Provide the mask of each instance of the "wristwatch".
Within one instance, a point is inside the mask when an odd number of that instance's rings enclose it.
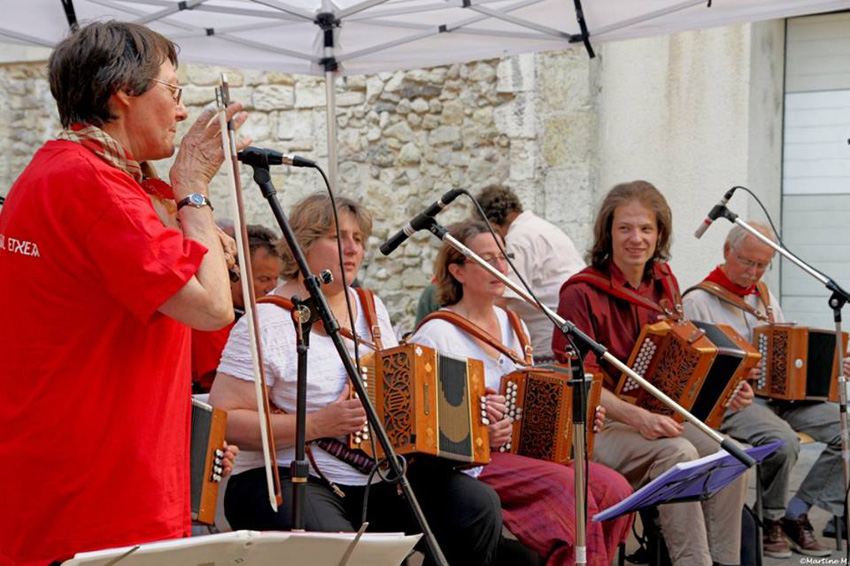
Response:
[[[197,208],[200,208],[204,206],[209,206],[211,210],[214,210],[210,199],[204,195],[199,193],[192,193],[177,203],[177,211],[187,205]]]

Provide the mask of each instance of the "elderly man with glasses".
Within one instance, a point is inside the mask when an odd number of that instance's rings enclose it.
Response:
[[[759,400],[743,410],[727,413],[720,430],[737,440],[760,446],[780,439],[786,442],[761,464],[761,476],[763,488],[765,525],[763,537],[764,554],[777,558],[791,557],[791,548],[804,555],[820,557],[830,555],[830,550],[816,539],[807,515],[811,506],[816,505],[839,517],[843,516],[843,488],[838,406],[834,403],[801,401],[793,402]],[[723,249],[724,263],[716,268],[703,282],[685,292],[684,311],[688,319],[727,324],[751,341],[754,327],[773,322],[784,322],[783,312],[776,298],[761,280],[775,255],[773,249],[739,226],[734,226],[728,234]],[[795,430],[805,433],[827,445],[796,493],[786,505],[785,501],[791,471],[799,454],[799,442]],[[769,227],[756,221],[749,224],[774,242],[775,237]],[[758,379],[761,368],[756,368],[751,378]],[[750,385],[745,388],[752,394]]]

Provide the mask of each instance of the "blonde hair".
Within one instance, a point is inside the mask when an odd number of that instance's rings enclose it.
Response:
[[[305,254],[318,239],[326,235],[328,231],[335,229],[333,207],[329,196],[324,193],[315,193],[304,198],[297,203],[290,212],[288,220],[297,242]],[[351,213],[355,218],[365,240],[371,235],[372,227],[372,219],[370,213],[360,204],[349,198],[336,196],[337,211]],[[276,246],[282,261],[281,277],[289,281],[297,279],[299,272],[298,266],[285,240],[281,239]]]

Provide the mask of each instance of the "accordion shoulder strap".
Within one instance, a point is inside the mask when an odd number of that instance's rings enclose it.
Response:
[[[639,307],[654,311],[669,317],[681,317],[679,310],[681,303],[681,298],[673,281],[668,267],[665,264],[662,268],[662,284],[669,299],[673,304],[675,312],[665,308],[660,304],[626,287],[614,287],[610,278],[603,273],[596,270],[587,269],[571,277],[568,283],[586,283],[612,296],[629,302]]]
[[[383,350],[383,346],[381,338],[381,330],[378,321],[374,293],[370,290],[363,287],[356,287],[355,290],[360,299],[361,304],[364,310],[364,315],[367,325],[370,330],[371,336],[377,350]]]
[[[256,303],[272,304],[290,312],[293,310],[294,306],[290,299],[277,295],[268,295],[261,298],[257,299]],[[343,327],[344,328],[340,328],[340,334],[346,338],[353,341],[354,337],[353,333],[348,329]],[[377,345],[364,340],[358,337],[359,343],[371,349],[375,350],[380,349]]]
[[[417,330],[423,325],[431,320],[444,320],[453,324],[472,336],[478,339],[499,351],[510,359],[516,364],[524,366],[528,364],[513,351],[488,332],[469,320],[453,312],[445,310],[441,310],[432,313],[422,319],[416,329]]]
[[[765,310],[767,314],[762,313],[747,303],[739,296],[720,285],[712,281],[703,281],[685,291],[685,295],[697,289],[702,290],[716,297],[721,301],[738,308],[750,314],[759,320],[764,322],[773,323],[773,319],[772,312],[769,305],[769,293],[765,285],[760,281],[758,285],[759,298],[765,306]]]
[[[533,349],[530,342],[530,339],[523,327],[521,319],[516,312],[510,310],[506,310],[507,315],[512,328],[520,343],[521,348],[524,355],[525,364],[529,366],[533,365]]]

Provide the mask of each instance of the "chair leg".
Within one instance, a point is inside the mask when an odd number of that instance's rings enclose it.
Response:
[[[756,465],[756,498],[755,507],[757,523],[755,531],[756,535],[755,547],[756,549],[756,562],[757,566],[762,566],[764,558],[763,551],[763,530],[764,520],[763,513],[762,486],[760,474],[761,472],[761,465]]]

